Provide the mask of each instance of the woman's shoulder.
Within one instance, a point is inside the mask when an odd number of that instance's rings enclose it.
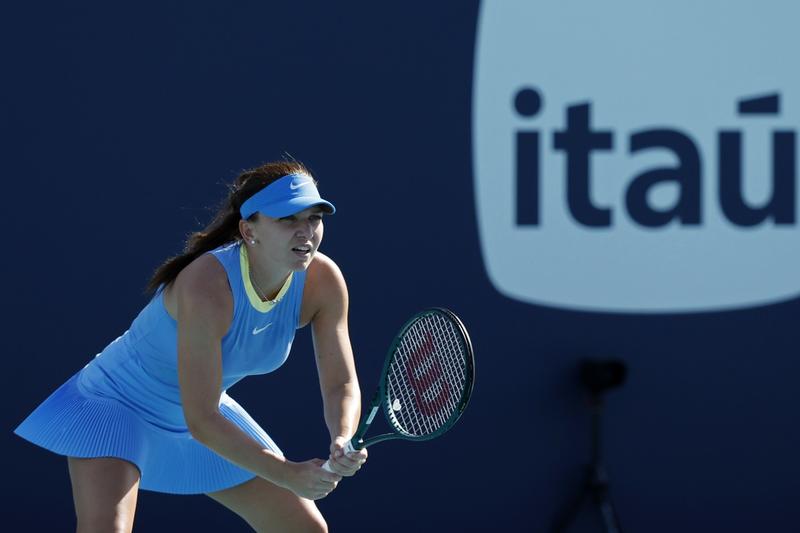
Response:
[[[348,299],[347,289],[343,274],[336,263],[329,257],[317,251],[307,270],[305,286],[303,297],[303,310],[301,314],[301,326],[305,325],[320,315],[320,311],[325,311],[337,313],[346,308]]]
[[[324,286],[344,284],[344,277],[338,265],[329,256],[317,251],[307,270],[307,276],[306,285],[310,284],[313,286],[320,285]]]
[[[228,317],[233,305],[233,298],[225,269],[217,259],[210,254],[204,254],[195,259],[180,272],[169,288],[169,294],[165,294],[165,298],[171,301],[176,308],[180,299],[183,307],[197,311],[205,310],[214,313],[219,312],[222,317]],[[168,302],[167,307],[171,307]]]

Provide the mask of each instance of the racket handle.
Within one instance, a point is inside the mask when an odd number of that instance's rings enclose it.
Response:
[[[344,447],[344,451],[346,455],[355,451],[356,451],[352,444],[352,441],[348,441]],[[331,473],[334,473],[330,466],[330,462],[331,461],[327,460],[322,466],[322,468]]]

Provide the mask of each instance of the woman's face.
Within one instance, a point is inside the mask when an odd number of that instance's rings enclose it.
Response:
[[[313,206],[293,215],[281,218],[274,218],[259,214],[255,222],[251,223],[252,233],[258,244],[250,247],[256,251],[261,259],[269,263],[276,268],[297,271],[305,270],[309,265],[322,240],[323,232],[322,218],[324,211],[319,207]]]

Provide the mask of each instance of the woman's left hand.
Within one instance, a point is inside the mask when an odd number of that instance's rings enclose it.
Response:
[[[331,469],[336,473],[342,476],[347,477],[353,476],[361,467],[367,459],[368,454],[366,448],[354,451],[348,454],[345,453],[344,448],[348,440],[344,437],[340,436],[335,438],[330,447],[330,456],[329,460]]]

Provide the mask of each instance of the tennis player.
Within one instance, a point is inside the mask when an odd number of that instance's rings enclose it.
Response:
[[[257,531],[327,531],[327,524],[312,500],[327,496],[344,476],[352,476],[367,459],[366,449],[345,455],[343,447],[356,430],[361,402],[347,325],[348,297],[343,275],[332,260],[317,251],[323,235],[323,216],[334,213],[335,207],[321,197],[309,172],[298,162],[274,162],[243,172],[236,180],[225,203],[207,228],[190,236],[183,254],[163,262],[149,282],[153,297],[125,332],[50,396],[15,430],[18,435],[51,451],[67,456],[79,532],[131,532],[139,489],[181,494],[204,493],[238,514]],[[275,370],[287,359],[296,329],[311,324],[326,421],[329,430],[332,473],[322,468],[323,459],[290,462],[267,433],[225,391],[243,377]]]

